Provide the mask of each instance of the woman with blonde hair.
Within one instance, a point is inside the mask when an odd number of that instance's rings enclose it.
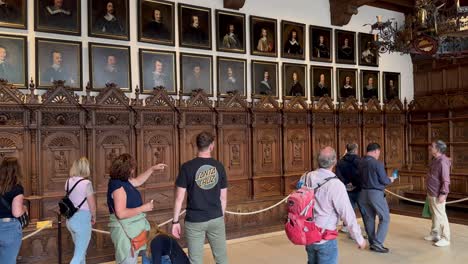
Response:
[[[21,177],[19,164],[17,158],[11,157],[5,157],[0,166],[0,234],[0,259],[2,264],[12,264],[16,263],[16,259],[21,246],[22,232],[21,223],[16,219],[24,214],[25,210],[23,205],[24,195],[24,190],[20,183],[20,177]]]
[[[67,191],[69,199],[70,199],[78,210],[71,218],[67,220],[67,227],[71,234],[75,247],[73,258],[70,263],[73,264],[84,264],[86,260],[86,253],[91,237],[92,225],[94,225],[96,221],[96,202],[93,187],[91,182],[88,178],[90,175],[90,168],[88,159],[86,157],[82,157],[74,162],[70,170],[70,176],[65,185],[65,190]]]

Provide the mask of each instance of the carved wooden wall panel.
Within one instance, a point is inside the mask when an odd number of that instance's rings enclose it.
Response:
[[[405,118],[404,107],[399,100],[391,100],[385,107],[385,121],[386,125],[384,135],[385,133],[385,163],[387,167],[392,168],[402,168],[405,163]]]
[[[447,69],[446,69],[444,73],[445,81],[445,90],[448,92],[453,92],[457,90],[460,87],[459,82],[462,76],[459,76],[459,67],[452,67]]]
[[[283,164],[282,147],[282,136],[281,125],[282,119],[279,106],[273,98],[269,97],[265,97],[260,101],[255,103],[253,110],[253,121],[252,125],[253,133],[253,170],[254,198],[282,195],[282,170]]]
[[[373,143],[378,143],[381,147],[380,161],[385,161],[385,155],[384,132],[383,119],[384,117],[381,110],[379,101],[375,99],[371,99],[366,103],[364,104],[363,115],[363,120],[362,124],[363,130],[363,140],[362,149],[364,154],[365,148],[368,144]]]
[[[338,156],[343,156],[346,152],[346,144],[351,143],[357,143],[360,147],[359,151],[362,152],[361,141],[362,143],[361,124],[361,120],[360,109],[357,100],[353,98],[348,98],[345,102],[340,105],[339,116],[338,143],[337,152]]]
[[[321,149],[327,146],[331,146],[337,150],[337,134],[336,121],[337,117],[335,112],[335,108],[332,101],[329,97],[322,97],[319,102],[314,105],[312,111],[312,123],[311,121],[312,129],[312,162],[313,160],[312,168],[317,168],[317,157],[320,150]]]

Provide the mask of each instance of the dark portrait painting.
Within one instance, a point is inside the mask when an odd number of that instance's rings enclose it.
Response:
[[[27,25],[27,19],[26,15],[27,11],[27,0],[0,0],[0,27],[16,28],[21,29],[26,29]]]
[[[35,30],[39,31],[64,34],[77,35],[81,35],[81,2],[78,0],[35,0]]]
[[[180,53],[181,77],[181,91],[183,95],[189,95],[193,91],[201,89],[208,95],[213,96],[212,75],[212,56],[184,53]]]
[[[312,92],[313,100],[318,100],[322,97],[326,95],[333,99],[334,95],[332,85],[332,77],[333,67],[326,67],[312,66],[310,72],[311,70],[311,85],[310,85]]]
[[[305,44],[305,35],[306,30],[304,24],[286,21],[281,21],[281,42],[282,46],[281,51],[281,56],[285,58],[298,59],[305,60],[305,50],[304,52]]]
[[[361,70],[361,95],[362,101],[368,101],[369,99],[374,98],[379,99],[379,72],[377,71],[371,71]]]
[[[307,93],[307,85],[306,81],[307,65],[299,64],[283,63],[282,67],[284,68],[282,72],[283,76],[282,78],[283,82],[283,97],[293,97],[298,96],[306,98]]]
[[[107,83],[114,83],[123,90],[127,91],[131,91],[130,58],[130,48],[126,46],[108,45],[107,44],[89,43],[90,63],[90,77],[92,88],[97,90],[105,88]]]
[[[218,51],[230,52],[241,53],[245,53],[246,51],[245,15],[243,14],[224,11],[220,10],[216,10],[216,36],[217,42],[216,46]]]
[[[36,41],[36,75],[38,79],[37,83],[39,88],[49,88],[53,86],[54,82],[60,80],[65,82],[65,85],[77,90],[80,90],[82,86],[81,73],[82,57],[81,50],[81,42],[64,41],[60,41],[49,39],[44,39],[38,38]]]
[[[217,71],[218,95],[223,96],[227,95],[227,94],[236,92],[243,96],[246,96],[247,82],[246,67],[247,69],[247,61],[244,59],[239,59],[223,57],[217,57],[217,63],[218,69]]]
[[[357,99],[357,70],[353,69],[346,69],[340,68],[336,70],[337,77],[336,80],[337,91],[342,101],[346,100],[347,98],[352,96]]]
[[[390,72],[383,72],[383,76],[384,94],[384,98],[387,102],[388,101],[395,99],[399,99],[400,95],[400,87],[401,83],[400,78],[400,73]]]
[[[0,35],[0,79],[5,79],[10,83],[22,88],[27,87],[27,41],[26,37],[20,36],[4,35]]]
[[[358,37],[359,49],[358,55],[359,57],[359,65],[369,66],[373,66],[377,67],[379,63],[379,55],[377,47],[373,44],[374,40],[374,35],[370,34],[363,33],[359,33]]]
[[[175,7],[174,3],[160,0],[139,0],[138,11],[139,15],[138,34],[139,41],[165,45],[174,46],[175,42]]]
[[[175,52],[168,51],[152,50],[140,49],[140,85],[142,93],[151,93],[155,87],[162,87],[166,89],[169,94],[176,94],[177,91],[176,86],[176,56]]]
[[[184,47],[206,49],[211,49],[211,9],[207,8],[183,4],[179,3],[178,8],[179,16],[179,42],[180,46]]]
[[[88,34],[92,37],[110,38],[112,39],[129,40],[129,4],[128,0],[114,0],[110,1],[104,0],[88,0]]]
[[[346,64],[356,64],[356,56],[355,52],[356,46],[355,47],[356,39],[356,33],[354,32],[339,30],[335,30],[335,44],[336,62]]]
[[[273,96],[274,97],[278,97],[278,65],[276,62],[258,61],[253,60],[252,63],[252,96],[257,97],[267,95]]]
[[[250,16],[250,23],[251,54],[254,55],[274,57],[277,57],[277,20],[273,19],[253,16]]]
[[[310,40],[310,60],[328,62],[332,62],[332,48],[333,38],[332,29],[323,27],[314,26],[310,26],[309,30]]]

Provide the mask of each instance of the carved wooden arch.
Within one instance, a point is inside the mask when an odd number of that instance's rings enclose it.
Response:
[[[262,96],[259,100],[253,103],[253,106],[252,111],[280,111],[281,109],[279,104],[275,98],[271,96]]]
[[[387,113],[397,113],[405,111],[404,106],[400,100],[401,99],[393,99],[386,103],[384,107],[384,111]]]
[[[198,90],[194,91],[193,91],[190,97],[191,98],[186,99],[180,98],[181,102],[180,104],[181,108],[189,108],[192,110],[214,110],[213,105],[213,101],[209,99],[208,95],[201,89]]]
[[[42,95],[42,105],[73,105],[78,106],[79,104],[79,96],[74,93],[74,92],[70,90],[70,87],[66,86],[65,86],[63,81],[55,81],[53,87],[46,92],[46,93]]]
[[[23,149],[24,145],[22,139],[17,135],[13,133],[7,132],[0,132],[0,157],[5,157],[4,153],[9,153],[13,150],[19,150]]]
[[[340,103],[339,107],[339,111],[342,112],[346,112],[350,113],[355,112],[359,112],[360,108],[358,104],[358,102],[356,98],[352,97],[348,97],[344,102]]]
[[[79,149],[80,144],[76,137],[72,132],[67,132],[59,131],[57,132],[51,132],[45,135],[45,139],[42,142],[43,149],[44,148],[46,148],[52,143],[56,144],[56,146],[73,146]],[[67,142],[62,140],[62,141],[56,139],[63,139],[63,138],[68,140],[68,141],[73,144],[64,144]]]
[[[145,107],[149,107],[153,108],[164,109],[176,110],[176,102],[174,98],[172,96],[168,95],[167,90],[163,88],[155,88],[150,96],[145,99]]]
[[[248,103],[242,95],[237,91],[233,92],[235,93],[229,93],[227,97],[223,97],[223,98],[219,97],[218,100],[216,109],[218,110],[227,111],[248,111],[249,109],[249,105]]]
[[[328,96],[324,96],[319,99],[319,101],[314,104],[312,110],[321,112],[323,111],[328,112],[332,112],[335,110],[335,106],[332,99]]]
[[[378,99],[374,98],[372,98],[366,103],[364,103],[363,110],[366,113],[380,113],[381,111],[381,107],[379,102]]]
[[[106,84],[106,88],[105,88],[101,91],[99,93],[95,98],[95,104],[99,106],[123,106],[128,107],[130,103],[129,104],[129,99],[122,90],[118,88],[115,84],[111,83],[113,84]]]
[[[309,106],[306,101],[303,97],[296,96],[290,100],[285,101],[283,104],[283,110],[287,112],[306,112],[309,110]]]
[[[16,88],[11,84],[9,84],[6,80],[2,79],[0,79],[0,105],[2,104],[6,104],[23,105],[25,100],[25,95]]]

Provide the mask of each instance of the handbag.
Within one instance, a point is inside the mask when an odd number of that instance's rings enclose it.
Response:
[[[117,215],[115,215],[117,221],[121,227],[127,237],[130,241],[131,247],[131,254],[132,258],[134,257],[134,253],[144,246],[147,245],[148,241],[148,231],[146,230],[141,231],[136,237],[132,238],[129,236],[124,227],[120,221],[117,217]],[[115,210],[111,204],[111,207],[115,214]]]
[[[20,222],[22,229],[26,228],[29,225],[30,221],[29,215],[27,211],[25,211],[25,213],[19,217],[15,218]],[[12,210],[11,207],[11,205],[1,196],[0,195],[0,199],[3,205],[10,211]]]
[[[80,203],[77,208],[69,198],[70,194],[79,183],[85,179],[79,179],[73,186],[71,190],[69,190],[69,181],[67,181],[67,187],[66,194],[58,203],[60,211],[60,214],[64,216],[68,219],[70,219],[81,207],[87,199],[87,197],[85,197],[81,203]]]
[[[426,199],[422,213],[422,217],[425,218],[431,218],[432,215],[429,207],[429,200],[427,197]]]

